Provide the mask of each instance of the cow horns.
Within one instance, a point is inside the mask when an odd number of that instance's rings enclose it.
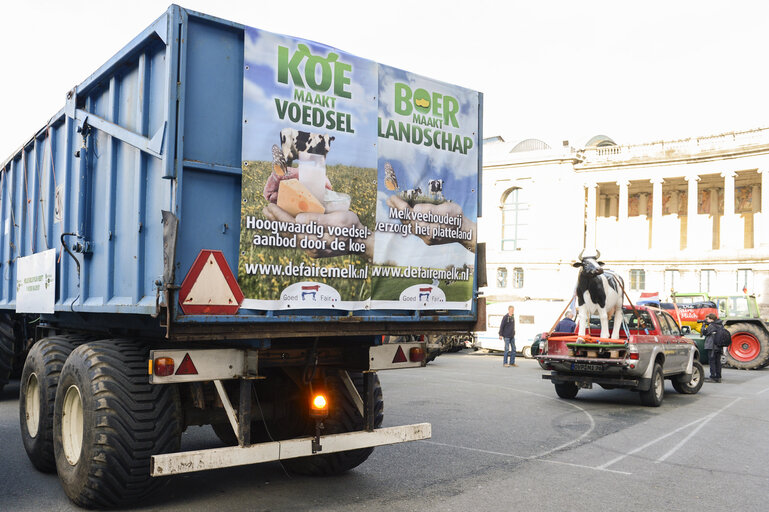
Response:
[[[581,261],[582,259],[583,254],[585,250],[585,248],[583,248],[583,249],[580,253],[577,259]]]
[[[583,255],[585,251],[585,248],[583,248],[583,249],[580,253],[577,259],[580,261],[583,259]],[[596,254],[595,259],[600,259],[600,251],[596,249]]]

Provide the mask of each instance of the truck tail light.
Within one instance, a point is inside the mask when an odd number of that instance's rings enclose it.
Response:
[[[425,350],[420,347],[414,347],[409,350],[409,360],[412,362],[422,362],[425,358]]]
[[[322,419],[328,417],[328,402],[326,396],[322,393],[317,393],[312,396],[310,407],[310,417],[317,419]]]
[[[174,374],[175,364],[173,358],[167,357],[161,357],[154,360],[154,375],[161,377],[169,376]]]
[[[640,356],[638,352],[630,352],[629,357],[632,360],[639,360]]]

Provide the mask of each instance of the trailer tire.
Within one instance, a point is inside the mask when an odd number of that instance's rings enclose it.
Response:
[[[0,315],[0,394],[4,387],[9,381],[14,366],[15,352],[15,334],[13,321],[11,315],[4,313]]]
[[[725,351],[726,361],[727,365],[733,368],[750,370],[754,369],[758,369],[766,365],[769,361],[769,336],[765,330],[756,325],[745,322],[741,322],[726,326],[732,337],[732,343]]]
[[[56,393],[61,371],[68,356],[84,339],[72,336],[52,336],[41,340],[34,345],[28,355],[22,371],[20,386],[19,408],[20,428],[23,444],[29,459],[37,470],[48,473],[55,472],[56,467],[53,444],[53,418]]]
[[[75,504],[88,508],[112,508],[128,505],[144,497],[167,480],[150,477],[151,455],[179,451],[181,431],[181,407],[177,388],[170,385],[150,385],[147,372],[149,347],[139,340],[115,339],[82,344],[71,353],[61,371],[54,409],[54,449],[59,479],[66,494]]]
[[[640,391],[641,404],[652,407],[659,407],[663,401],[664,397],[664,378],[662,365],[655,363],[653,369],[651,379],[651,384],[648,390]]]
[[[691,379],[685,383],[673,378],[672,384],[676,392],[683,394],[696,394],[702,387],[704,380],[704,370],[700,362],[694,360],[693,365]]]
[[[556,393],[560,398],[567,399],[572,399],[576,397],[578,393],[579,389],[575,382],[556,382],[554,384]]]
[[[284,460],[284,465],[288,470],[298,474],[316,476],[324,476],[340,474],[356,467],[365,461],[372,454],[374,447],[294,459]],[[364,420],[340,378],[336,376],[328,376],[327,381],[327,391],[329,395],[329,401],[332,405],[329,415],[324,421],[325,428],[322,434],[333,434],[361,430],[365,427]],[[378,376],[374,376],[375,428],[381,427],[384,407],[381,385]],[[359,373],[350,373],[350,377],[359,393],[363,392],[363,375]],[[307,421],[307,433],[314,433],[314,421]]]

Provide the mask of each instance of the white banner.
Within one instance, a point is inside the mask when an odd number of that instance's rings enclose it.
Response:
[[[16,313],[41,313],[50,314],[54,313],[55,295],[56,252],[54,248],[49,250],[18,259],[17,264],[17,276]]]

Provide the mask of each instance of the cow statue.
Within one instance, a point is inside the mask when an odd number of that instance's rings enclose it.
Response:
[[[578,303],[579,325],[579,336],[584,336],[588,325],[591,314],[598,314],[601,324],[600,338],[607,338],[609,333],[609,318],[612,317],[614,321],[611,338],[618,339],[623,317],[622,307],[623,303],[624,283],[621,277],[610,270],[603,268],[604,263],[598,260],[600,256],[600,251],[596,251],[596,257],[583,257],[584,248],[573,267],[580,268],[577,281],[576,294]]]

